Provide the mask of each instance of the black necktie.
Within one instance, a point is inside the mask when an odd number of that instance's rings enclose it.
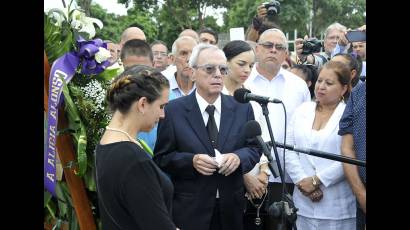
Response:
[[[209,117],[206,128],[208,132],[209,138],[214,149],[215,148],[216,150],[217,146],[217,141],[218,131],[214,117],[215,106],[211,105],[208,105],[206,109],[206,111],[209,115]]]

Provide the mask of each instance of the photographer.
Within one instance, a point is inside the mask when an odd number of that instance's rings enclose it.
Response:
[[[298,38],[295,41],[297,56],[301,63],[306,64],[312,64],[320,68],[325,62],[329,61],[337,45],[339,44],[338,48],[339,47],[344,47],[349,43],[345,37],[346,27],[336,22],[327,27],[325,32],[325,36],[323,44],[324,48],[324,52],[319,53],[311,52],[318,50],[314,48],[316,48],[320,45],[312,39],[308,39],[306,35],[304,39]],[[306,52],[306,48],[311,48],[310,52]],[[306,41],[311,41],[310,43],[306,43]]]
[[[257,10],[257,14],[252,20],[252,22],[248,29],[246,33],[246,40],[248,40],[256,42],[259,40],[259,36],[266,30],[272,28],[279,28],[279,25],[275,22],[279,21],[277,19],[277,15],[279,14],[280,10],[280,3],[276,1],[271,1],[273,2],[265,2],[258,6]]]

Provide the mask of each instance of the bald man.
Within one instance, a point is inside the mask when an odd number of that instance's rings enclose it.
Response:
[[[182,31],[179,35],[179,37],[186,36],[188,36],[194,38],[197,42],[198,44],[199,42],[199,36],[197,32],[191,29],[186,29]]]
[[[145,41],[146,41],[146,37],[144,33],[140,28],[136,27],[130,27],[126,29],[125,29],[121,36],[120,46],[122,47],[124,43],[132,39],[139,39]]]

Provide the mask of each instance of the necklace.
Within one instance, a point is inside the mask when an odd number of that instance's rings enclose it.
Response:
[[[106,129],[106,130],[119,132],[125,134],[129,139],[131,141],[138,145],[140,148],[144,149],[140,143],[129,135],[128,133],[124,131],[119,129],[113,128],[107,126]]]
[[[260,209],[262,206],[264,202],[268,191],[267,190],[266,188],[265,191],[265,192],[261,202],[255,204],[252,199],[249,199],[250,203],[256,208],[256,212],[255,225],[259,226],[262,222],[262,219],[259,217]]]

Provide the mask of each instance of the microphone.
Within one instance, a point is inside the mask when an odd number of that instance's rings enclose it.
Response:
[[[254,94],[252,94],[250,90],[244,88],[240,88],[236,90],[235,89],[234,96],[235,100],[241,103],[246,103],[250,101],[255,101],[259,103],[263,103],[266,104],[270,102],[273,103],[282,103],[282,101],[278,99],[261,96]]]
[[[269,162],[269,163],[272,167],[270,167],[271,170],[274,177],[274,178],[278,177],[279,173],[279,171],[277,165],[275,164],[270,164],[273,161],[272,157],[266,143],[264,141],[261,136],[261,128],[258,122],[254,120],[253,120],[246,122],[245,127],[246,132],[245,134],[247,139],[256,139],[258,143],[258,145],[262,150],[263,154],[268,158]]]

